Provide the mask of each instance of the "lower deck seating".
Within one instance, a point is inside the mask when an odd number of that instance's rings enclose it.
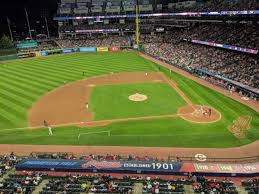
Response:
[[[195,193],[199,193],[203,192],[205,194],[215,193],[224,194],[236,194],[238,193],[236,187],[235,187],[233,182],[229,180],[220,181],[213,179],[207,179],[204,177],[197,177],[197,180],[193,182],[193,188],[195,192]]]
[[[6,194],[17,193],[30,194],[34,191],[35,187],[39,185],[42,179],[40,175],[9,175],[9,177],[5,179],[4,180],[4,181],[0,183],[0,193]]]
[[[253,178],[255,179],[251,179],[246,181],[242,181],[242,185],[248,193],[249,194],[258,194],[259,192],[259,179],[257,178]]]

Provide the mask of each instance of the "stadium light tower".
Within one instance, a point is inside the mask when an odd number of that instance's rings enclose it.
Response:
[[[139,47],[139,35],[140,37],[139,30],[139,0],[136,0],[136,22],[135,20],[136,24],[136,33],[135,31],[136,39],[136,43],[138,49]]]
[[[32,40],[32,36],[31,31],[29,19],[26,7],[24,7],[26,17],[28,28],[29,33],[30,37],[31,41]]]
[[[48,25],[48,19],[47,21],[48,14],[47,10],[44,9],[43,11],[42,9],[40,14],[43,19],[44,17],[47,34],[47,37],[50,38],[50,35]]]

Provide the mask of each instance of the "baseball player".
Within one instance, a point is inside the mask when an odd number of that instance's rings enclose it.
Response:
[[[53,135],[52,131],[52,128],[50,127],[48,127],[49,135],[52,136]]]

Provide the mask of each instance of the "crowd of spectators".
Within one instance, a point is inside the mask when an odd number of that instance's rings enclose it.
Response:
[[[212,178],[213,179],[202,176],[194,176],[196,175],[177,177],[173,178],[173,177],[164,179],[160,177],[140,175],[136,176],[132,176],[123,175],[121,176],[105,174],[63,175],[65,176],[33,173],[28,174],[23,174],[11,175],[2,182],[0,184],[1,185],[0,192],[7,193],[21,193],[30,194],[38,187],[41,182],[45,180],[45,183],[39,194],[54,194],[59,193],[66,194],[71,193],[75,194],[86,193],[92,194],[101,193],[133,194],[135,190],[141,189],[143,194],[157,194],[161,193],[166,194],[181,194],[185,193],[185,186],[190,185],[195,193],[206,194],[238,194],[237,189],[234,182],[227,178],[221,179]],[[255,189],[255,180],[252,184],[248,181],[243,181],[244,188],[252,193],[251,188]]]
[[[54,40],[47,40],[49,41],[44,41],[38,42],[38,47],[40,51],[45,50],[51,50],[60,49],[60,48]]]
[[[98,32],[104,32],[108,31],[119,34],[119,33],[124,32],[129,32],[134,33],[136,29],[136,26],[134,22],[130,22],[132,23],[127,23],[123,24],[119,23],[101,24],[95,24],[91,25],[83,23],[79,25],[74,26],[72,25],[67,25],[61,26],[59,30],[60,32],[65,34],[76,33],[82,33],[89,32],[87,33],[93,32],[91,33]],[[139,31],[143,33],[146,33],[154,30],[155,28],[155,26],[149,23],[141,23],[141,25],[139,25]]]
[[[15,154],[13,153],[12,153],[8,156],[4,156],[0,157],[0,177],[1,177],[7,172],[14,167],[18,160]]]
[[[16,164],[22,159],[21,157],[17,157],[13,152],[9,155],[1,156],[0,159],[0,193],[3,194],[7,194],[20,193],[27,194],[32,193],[32,192],[35,188],[35,187],[39,185],[42,179],[40,174],[35,174],[21,175],[23,176],[13,174],[14,169]],[[12,174],[7,174],[10,173]]]
[[[209,179],[205,177],[196,177],[193,179],[197,179],[192,183],[193,188],[196,193],[214,193],[212,194],[217,193],[232,194],[236,194],[238,193],[236,187],[234,186],[234,182],[226,178],[225,180],[219,180],[221,181],[214,179]]]
[[[177,30],[178,32],[177,37],[172,36],[172,38],[176,38],[176,39],[180,37],[188,39],[195,39],[214,42],[222,44],[227,44],[246,48],[250,48],[259,49],[258,33],[259,29],[259,25],[249,22],[244,23],[196,23],[190,27],[187,27]],[[70,31],[68,32],[79,30],[90,30],[113,29],[118,29],[126,32],[130,30],[134,32],[135,30],[135,23],[118,24],[120,23],[113,23],[111,24],[96,24],[92,25],[82,24],[75,26],[62,26],[60,29],[61,32]],[[144,30],[149,31],[149,32],[155,29],[155,25],[160,25],[151,23],[146,25],[141,23],[140,26],[140,31],[143,33]],[[92,38],[97,38],[101,37],[100,35],[98,36]],[[170,25],[170,23],[167,24]]]
[[[184,193],[184,184],[185,184],[189,181],[175,180],[158,180],[160,179],[150,180],[149,176],[148,178],[147,176],[147,180],[143,182],[143,193],[156,193],[154,194],[163,193]]]
[[[247,48],[254,48],[259,49],[259,45],[258,36],[259,25],[254,25],[250,23],[236,24],[237,23],[231,24],[232,23],[208,24],[199,24],[199,23],[187,30],[184,30],[183,34],[185,38],[191,39],[195,39],[214,42],[222,44],[228,44],[242,47]]]
[[[51,50],[60,49],[59,44],[58,46],[55,40],[49,40],[45,39],[47,40],[37,40],[37,46],[33,47],[21,48],[16,49],[18,50],[18,53],[25,53],[36,52],[46,50]]]
[[[143,37],[144,42],[146,51],[147,52],[152,55],[175,64],[180,67],[189,71],[192,71],[196,69],[203,69],[221,75],[225,77],[242,83],[253,87],[258,88],[259,81],[257,77],[259,73],[259,65],[257,56],[220,49],[212,47],[195,44],[185,41],[181,41],[181,38],[177,39],[172,39],[171,35],[165,35],[147,36]]]
[[[108,46],[106,47],[113,46],[118,46],[122,47],[125,46],[129,46],[128,43],[127,38],[126,36],[112,35],[106,36],[108,35],[92,35],[92,36],[85,37],[87,36],[83,36],[79,38],[60,39],[58,40],[57,41],[62,48],[69,48],[88,47],[98,47],[102,46],[103,47]]]
[[[257,35],[256,26],[252,25],[227,25],[209,25],[203,24],[187,29],[177,29],[166,34],[144,35],[141,36],[141,40],[147,52],[152,55],[170,62],[190,71],[197,69],[203,69],[223,76],[230,79],[255,88],[259,88],[259,78],[258,80],[259,68],[258,57],[255,55],[246,54],[223,49],[195,44],[186,41],[182,41],[182,39],[197,39],[207,41],[212,41],[218,43],[225,43],[242,47],[259,48],[259,42],[257,41]],[[62,39],[58,40],[59,45],[64,48],[84,47],[113,46],[128,46],[130,45],[128,36],[112,35],[100,35],[82,36],[78,37],[75,39]],[[134,41],[134,36],[130,39]]]
[[[38,152],[40,153],[34,152],[32,153],[31,153],[30,157],[37,159],[73,159],[92,160],[101,160],[110,161],[114,160],[131,161],[162,161],[160,162],[166,161],[166,160],[148,156],[136,156],[131,154],[129,155],[115,155],[111,154],[103,155],[97,155],[93,154],[85,155],[78,157],[75,156],[71,153],[46,153]],[[168,156],[167,161],[181,161],[179,157],[173,158]]]
[[[133,23],[122,24],[118,23],[102,24],[104,23],[99,24],[87,25],[89,24],[82,23],[82,24],[74,26],[72,25],[67,25],[61,26],[59,30],[62,32],[67,31],[85,30],[91,30],[108,29],[135,29],[135,24]]]
[[[113,193],[130,194],[134,193],[134,189],[142,188],[142,193],[149,194],[157,194],[161,193],[166,194],[180,194],[185,193],[185,186],[187,185],[192,187],[195,193],[206,194],[234,194],[238,193],[234,182],[228,178],[222,178],[218,179],[214,178],[210,178],[203,176],[199,176],[189,173],[184,176],[180,176],[163,178],[158,176],[140,175],[142,174],[129,176],[125,175],[116,175],[92,174],[80,174],[74,175],[70,174],[62,175],[53,173],[49,175],[45,173],[31,172],[24,172],[16,174],[12,173],[0,181],[0,194],[7,194],[16,193],[31,194],[37,188],[40,194],[54,194],[59,193],[66,194],[73,193],[77,194],[84,193],[94,194],[99,193]],[[70,153],[32,153],[30,157],[43,159],[60,159],[64,160],[69,159],[83,159],[88,160],[92,159],[97,160],[120,160],[124,158],[126,160],[153,160],[156,158],[139,157],[131,155],[125,156],[116,155],[96,156],[91,154],[87,156],[77,157]],[[256,194],[259,190],[259,180],[256,178],[241,181],[241,183],[244,189],[250,194]],[[2,164],[5,164],[7,171],[14,168],[17,162],[24,157],[17,157],[13,152],[8,156],[3,156],[0,160]],[[44,184],[40,186],[43,180]]]
[[[226,23],[197,23],[188,27],[178,28],[166,33],[142,34],[140,39],[145,48],[147,53],[160,58],[188,71],[194,71],[198,69],[202,69],[255,88],[259,88],[259,62],[258,55],[248,54],[197,44],[194,44],[184,40],[195,39],[223,44],[227,44],[246,48],[259,49],[258,33],[259,29],[258,24],[249,22],[243,23]],[[94,33],[78,34],[73,38],[63,35],[63,38],[48,42],[40,42],[38,47],[34,50],[46,50],[60,48],[95,47],[126,47],[134,45],[134,36],[120,34]],[[113,28],[130,29],[136,26],[133,24],[125,24],[87,25],[83,24],[72,27],[75,29],[86,29]],[[244,6],[246,2],[248,6],[254,5],[254,1],[241,0],[239,4]],[[224,82],[217,80],[216,83],[230,89]],[[214,78],[204,76],[204,79],[215,83]],[[62,26],[64,31],[67,26]]]
[[[246,188],[244,189],[249,193],[247,194],[252,194],[259,193],[259,178],[254,178],[252,179],[247,180],[243,181],[242,182],[242,186]]]
[[[6,177],[3,182],[0,183],[0,193],[22,193],[27,194],[32,193],[32,192],[35,188],[37,186],[41,183],[42,179],[40,174],[33,174],[29,175],[9,175],[7,179]]]

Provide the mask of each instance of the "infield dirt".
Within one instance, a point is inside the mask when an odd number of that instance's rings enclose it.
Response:
[[[75,124],[79,126],[102,126],[107,125],[113,122],[118,122],[132,120],[159,118],[163,117],[163,115],[159,116],[153,116],[133,118],[115,119],[111,120],[93,121],[93,114],[87,108],[91,91],[94,86],[112,84],[136,83],[145,82],[164,82],[168,84],[185,100],[188,105],[180,108],[177,115],[164,115],[164,117],[174,117],[179,116],[188,121],[194,122],[207,123],[218,121],[220,118],[220,113],[211,108],[212,112],[210,116],[200,113],[199,114],[200,106],[198,105],[194,105],[188,97],[179,89],[174,81],[168,79],[164,74],[156,72],[150,72],[147,74],[143,72],[136,72],[132,73],[122,73],[100,76],[67,84],[53,91],[42,97],[39,101],[35,103],[31,110],[29,111],[28,118],[29,127],[36,127],[43,126],[43,120],[47,121],[50,126],[68,125]]]

